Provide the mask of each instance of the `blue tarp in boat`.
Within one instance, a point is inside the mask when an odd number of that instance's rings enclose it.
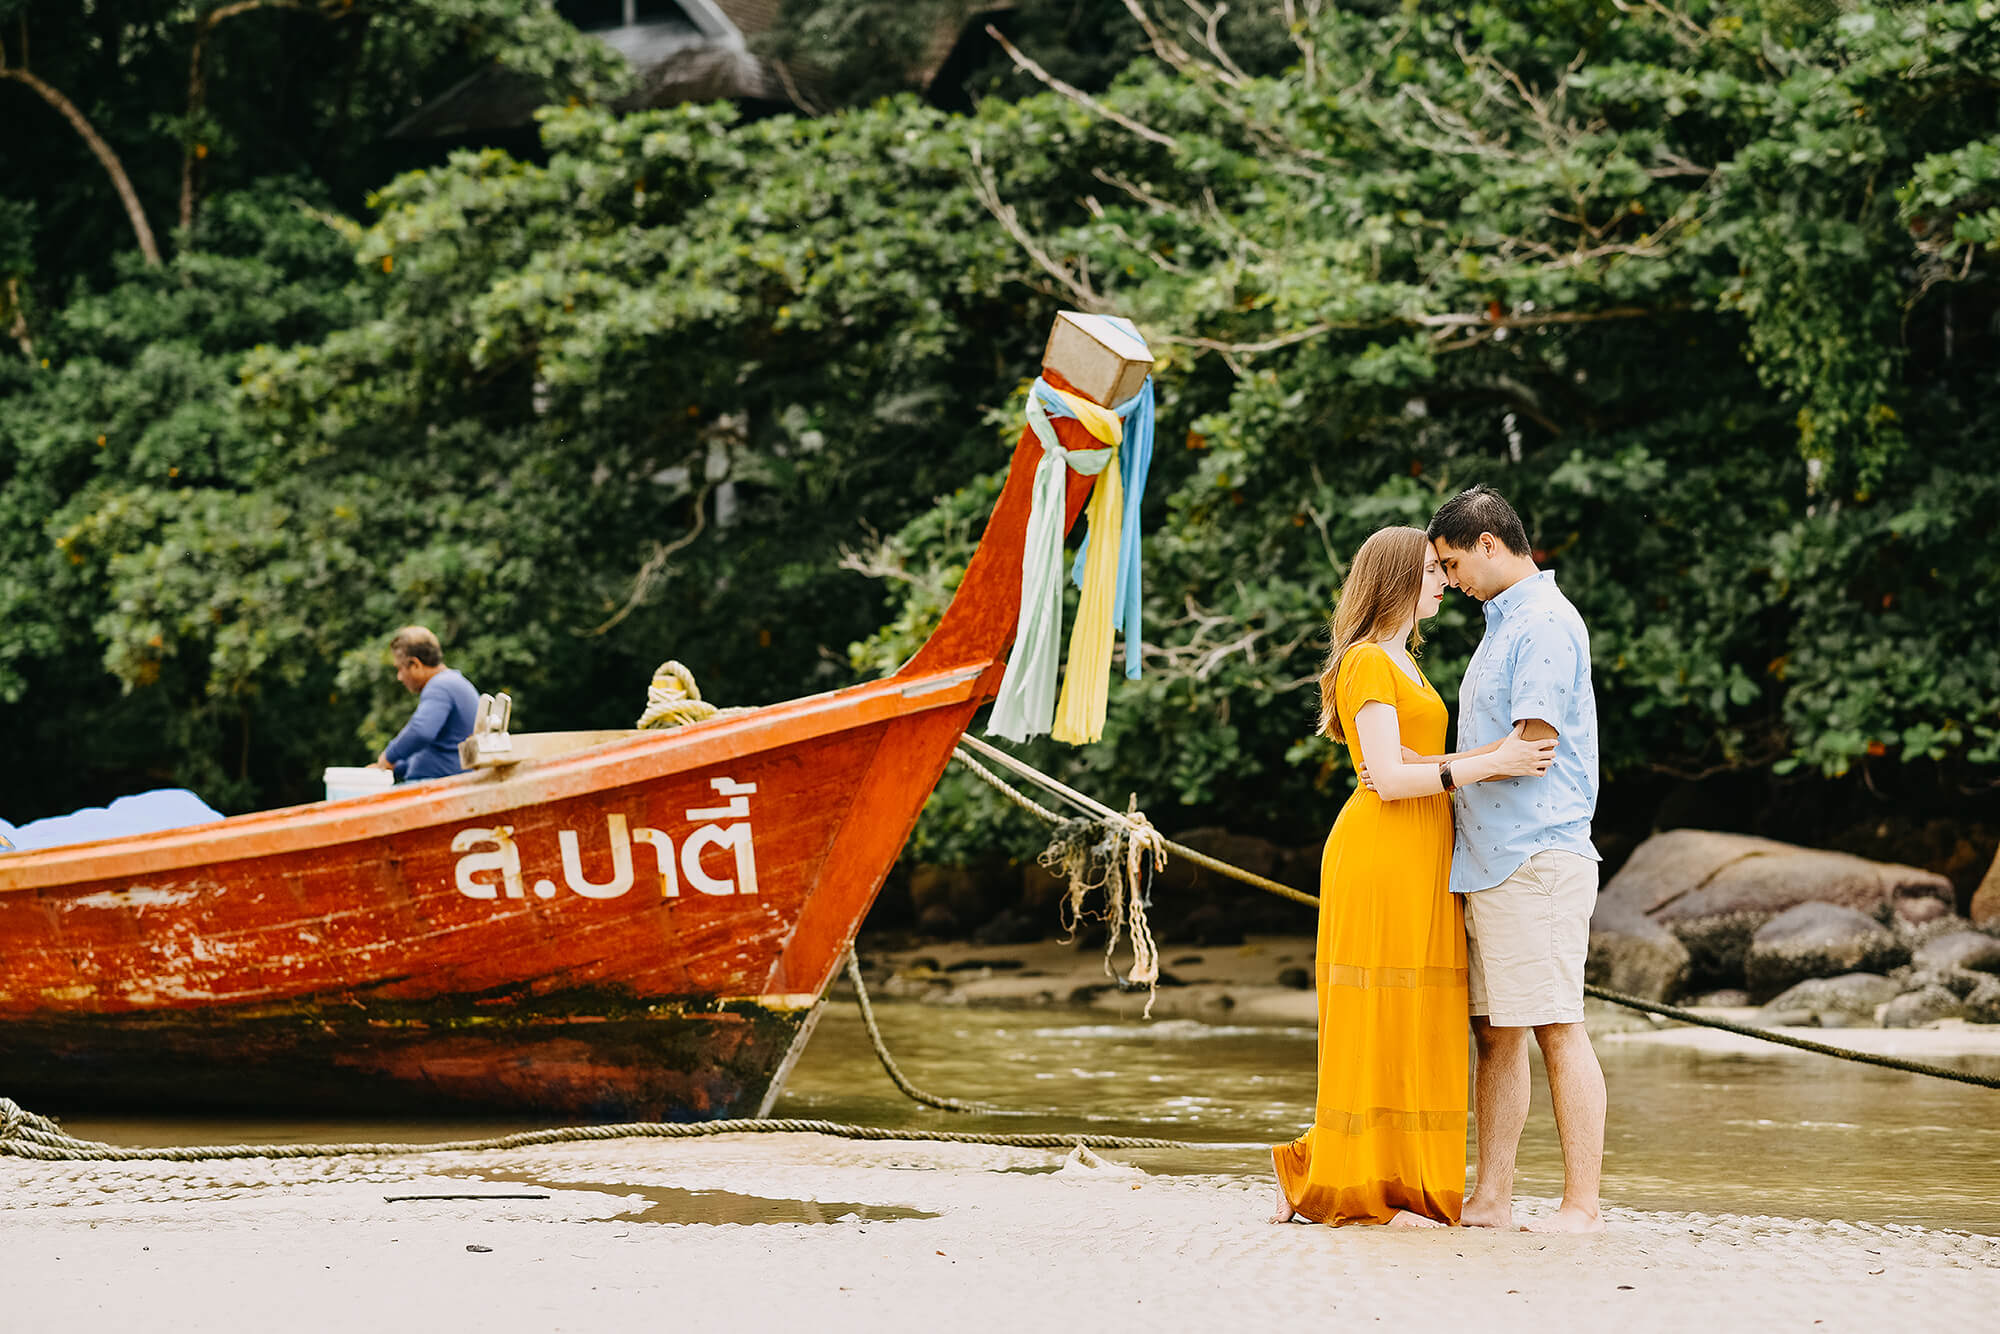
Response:
[[[131,836],[221,820],[224,816],[187,789],[160,789],[117,798],[109,806],[85,808],[65,815],[44,818],[16,827],[0,819],[0,835],[16,852]]]

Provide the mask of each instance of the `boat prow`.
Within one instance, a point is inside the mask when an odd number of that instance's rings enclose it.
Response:
[[[808,1034],[826,988],[974,711],[997,691],[1018,610],[1021,556],[1039,447],[1025,433],[986,531],[938,631],[890,678],[657,732],[575,734],[525,750],[520,762],[369,796],[259,813],[127,839],[0,856],[0,1092],[45,1107],[400,1113],[524,1112],[570,1119],[702,1119],[767,1113]],[[1081,509],[1090,479],[1069,476],[1067,522]]]

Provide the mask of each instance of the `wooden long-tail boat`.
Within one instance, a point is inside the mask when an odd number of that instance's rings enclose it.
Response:
[[[271,1110],[351,1114],[530,1113],[573,1120],[698,1119],[767,1114],[809,1036],[830,980],[976,709],[996,694],[1018,614],[1022,553],[1039,446],[1024,430],[1001,495],[948,611],[919,653],[887,679],[661,731],[521,738],[521,761],[370,796],[250,814],[144,836],[0,856],[0,1093],[46,1109]],[[1075,522],[1091,480],[1069,474],[1065,525]],[[1065,447],[1094,446],[1076,421],[1054,423]]]

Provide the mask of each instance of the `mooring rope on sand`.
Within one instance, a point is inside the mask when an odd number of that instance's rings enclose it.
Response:
[[[1062,1150],[1091,1149],[1241,1150],[1266,1145],[1063,1132],[991,1133],[865,1126],[806,1118],[741,1118],[692,1123],[650,1122],[548,1128],[481,1139],[415,1143],[246,1144],[138,1147],[82,1139],[65,1133],[53,1119],[26,1111],[11,1099],[0,1095],[0,1155],[48,1161],[152,1161],[193,1162],[232,1159],[311,1159],[350,1156],[407,1156],[452,1152],[499,1151],[572,1143],[636,1139],[689,1139],[721,1135],[811,1133],[865,1141],[910,1141]]]
[[[2000,1078],[1927,1063],[1827,1044],[1738,1023],[1587,984],[1584,993],[1599,1000],[1692,1025],[1714,1029],[1840,1059],[1987,1088],[2000,1089]],[[967,746],[1069,802],[1103,824],[1124,827],[1145,821],[1143,815],[1119,813],[991,745],[968,735],[952,755],[979,779],[1024,810],[1053,826],[1066,843],[1075,835],[1062,833],[1067,820],[1032,800],[973,758]],[[1318,907],[1319,897],[1280,883],[1160,837],[1160,847],[1229,878],[1298,903]]]

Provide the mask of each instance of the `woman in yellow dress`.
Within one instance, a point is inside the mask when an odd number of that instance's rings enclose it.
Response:
[[[1418,622],[1436,614],[1447,580],[1422,529],[1392,526],[1375,533],[1360,547],[1337,599],[1326,666],[1321,676],[1321,730],[1347,745],[1368,778],[1345,803],[1323,851],[1316,965],[1318,1004],[1318,1082],[1314,1125],[1301,1138],[1273,1150],[1279,1194],[1273,1220],[1432,1226],[1458,1223],[1465,1185],[1468,1066],[1467,950],[1459,904],[1447,888],[1454,835],[1449,791],[1466,783],[1545,772],[1554,746],[1511,737],[1480,753],[1446,755],[1447,708],[1410,656],[1422,641]]]

